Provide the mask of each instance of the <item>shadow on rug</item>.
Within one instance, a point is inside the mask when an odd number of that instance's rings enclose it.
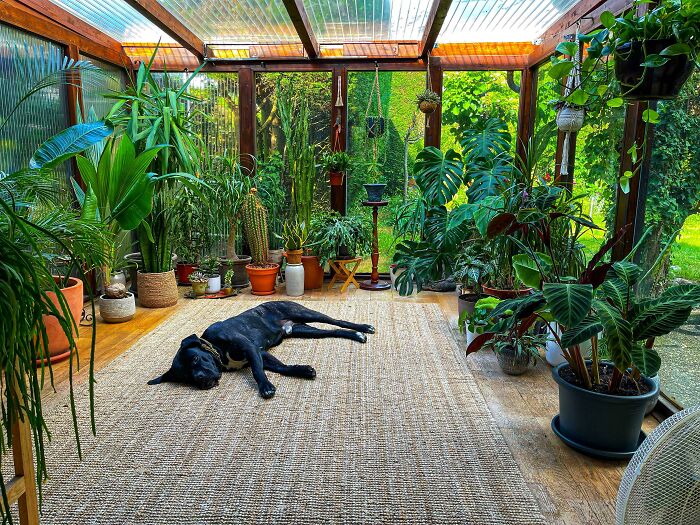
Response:
[[[197,301],[188,304],[97,375],[96,396],[97,439],[90,435],[86,384],[80,386],[77,401],[83,440],[83,462],[77,460],[66,399],[62,394],[47,401],[45,413],[55,440],[46,448],[51,479],[46,485],[42,522],[50,524],[292,524],[337,523],[539,524],[545,522],[454,341],[437,305],[393,302],[313,302],[306,305],[334,317],[376,325],[377,333],[364,345],[344,340],[288,340],[273,351],[283,362],[311,364],[319,373],[315,381],[276,376],[277,396],[268,402],[259,398],[249,371],[225,373],[219,386],[206,392],[173,383],[149,388],[145,382],[168,367],[181,339],[193,333],[200,334],[210,323],[234,315],[253,305],[248,301]]]

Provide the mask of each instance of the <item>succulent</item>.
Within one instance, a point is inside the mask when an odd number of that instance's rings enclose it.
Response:
[[[107,287],[105,291],[105,297],[112,299],[120,299],[128,297],[128,292],[124,284],[120,283],[116,283]]]
[[[203,272],[199,271],[194,271],[196,272],[191,273],[189,277],[189,281],[192,283],[200,283],[207,282],[208,278]]]
[[[417,103],[419,104],[425,102],[439,104],[441,100],[439,95],[430,89],[426,89],[426,90],[422,92],[417,95]]]
[[[220,263],[218,257],[209,256],[202,261],[198,268],[199,268],[200,272],[209,277],[213,276],[218,275]]]
[[[243,203],[241,210],[246,240],[250,248],[254,265],[261,266],[268,264],[269,254],[269,244],[267,220],[268,214],[267,210],[257,194],[257,188],[252,188]]]
[[[231,286],[233,277],[234,275],[234,271],[230,269],[225,273],[224,279],[223,286],[228,287],[226,286]]]

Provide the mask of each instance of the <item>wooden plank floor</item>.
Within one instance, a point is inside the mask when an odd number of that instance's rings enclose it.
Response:
[[[499,369],[492,353],[482,353],[469,356],[469,364],[489,407],[528,483],[549,523],[558,524],[614,524],[614,508],[618,485],[625,467],[625,462],[613,462],[591,459],[569,449],[554,436],[549,426],[552,416],[558,412],[557,390],[546,364],[540,363],[526,375],[518,377],[505,376]],[[101,369],[130,347],[142,336],[152,330],[185,304],[186,299],[182,299],[178,305],[168,309],[151,309],[137,308],[136,317],[128,323],[109,325],[98,319],[95,364],[95,370]],[[347,300],[412,301],[438,304],[449,321],[456,339],[461,346],[465,343],[457,330],[457,300],[453,293],[424,292],[417,296],[403,299],[393,292],[371,292],[351,289],[343,295],[336,290],[308,292],[304,298],[315,300]],[[91,328],[82,327],[79,348],[82,366],[75,376],[80,380],[86,380]],[[55,381],[57,388],[68,379],[68,363],[54,364]],[[657,422],[650,416],[645,422],[645,430],[652,430]]]

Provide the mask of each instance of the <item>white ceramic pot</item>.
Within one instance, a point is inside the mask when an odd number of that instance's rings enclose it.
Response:
[[[469,331],[471,330],[466,329],[466,334],[467,348],[477,336],[479,334]]]
[[[296,297],[304,295],[304,266],[301,264],[287,264],[285,268],[285,274],[286,292],[288,296]]]
[[[100,312],[100,316],[106,323],[119,323],[131,320],[135,314],[135,299],[133,293],[128,293],[127,297],[123,298],[108,298],[104,295],[100,296],[99,304]]]
[[[547,340],[545,357],[546,361],[552,366],[557,366],[562,363],[566,362],[560,347],[550,329],[548,327],[548,340]],[[590,357],[592,353],[592,342],[589,340],[580,344],[579,347],[583,358],[586,359]],[[561,337],[561,331],[558,323],[554,323],[553,326],[558,336]]]
[[[218,293],[221,289],[221,276],[219,275],[209,276],[207,283],[206,293],[211,294]]]

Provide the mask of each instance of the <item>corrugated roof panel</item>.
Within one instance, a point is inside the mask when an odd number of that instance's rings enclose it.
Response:
[[[240,43],[286,43],[299,42],[299,38],[281,0],[157,0],[196,35],[206,43],[213,44]]]
[[[424,0],[303,0],[314,34],[320,43],[368,42],[392,40],[420,40],[426,24],[430,3]]]
[[[558,18],[575,4],[576,0],[454,0],[451,6],[437,41],[439,43],[500,42],[531,41],[537,38]]]
[[[172,39],[166,34],[123,0],[50,0],[55,4],[91,25],[99,29],[120,42],[130,43],[137,42],[156,42],[173,43]]]

